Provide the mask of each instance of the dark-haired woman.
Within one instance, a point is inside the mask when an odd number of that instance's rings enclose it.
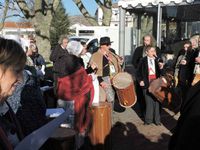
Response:
[[[6,101],[7,97],[11,95],[15,89],[17,84],[19,83],[22,78],[22,72],[24,68],[26,61],[26,55],[24,51],[20,45],[16,42],[15,41],[2,38],[0,38],[0,105],[2,105],[6,102],[8,106],[8,110],[6,110],[0,114],[0,149],[11,149],[16,145],[18,140],[23,138],[23,135],[20,128],[19,123],[18,123],[13,111],[9,105]]]

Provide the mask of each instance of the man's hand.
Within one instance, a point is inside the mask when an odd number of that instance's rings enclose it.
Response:
[[[185,60],[181,60],[180,64],[182,65],[186,65],[187,61]]]
[[[164,63],[160,62],[158,64],[160,69],[163,69],[164,65]]]
[[[91,62],[91,67],[93,70],[97,69],[97,65],[94,61],[92,64]]]
[[[195,60],[197,63],[200,63],[200,57],[196,57]]]
[[[145,86],[144,81],[140,81],[139,85],[140,83],[140,86],[144,86],[144,84]]]

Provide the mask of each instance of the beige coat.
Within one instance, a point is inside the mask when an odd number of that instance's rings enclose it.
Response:
[[[98,51],[93,54],[90,60],[90,66],[93,62],[96,63],[98,68],[96,73],[98,76],[102,76],[103,74],[103,67],[106,67],[104,66],[103,65],[103,55],[100,51],[99,49]],[[115,54],[111,52],[108,54],[111,54],[111,59],[112,57],[111,64],[112,64],[114,65],[116,73],[114,74],[116,74],[121,71],[121,67],[119,63],[117,58],[119,57]]]

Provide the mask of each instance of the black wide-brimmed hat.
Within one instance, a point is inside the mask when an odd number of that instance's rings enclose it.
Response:
[[[109,37],[101,37],[100,40],[100,45],[109,45],[113,42],[112,40],[111,42]]]

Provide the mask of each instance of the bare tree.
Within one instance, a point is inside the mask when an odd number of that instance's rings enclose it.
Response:
[[[109,26],[111,21],[112,11],[112,0],[95,0],[95,1],[102,10],[103,12],[103,16],[102,25],[107,26]],[[90,15],[88,11],[86,9],[84,5],[81,0],[73,0],[76,5],[79,9],[83,16],[93,25],[98,25],[98,23],[96,19]]]
[[[9,0],[5,0],[5,5],[4,7],[2,3],[0,3],[0,7],[3,9],[4,8],[1,19],[0,30],[2,30],[4,26],[4,24],[7,14],[9,6]]]
[[[19,7],[19,8],[25,17],[27,19],[31,22],[35,29],[36,33],[36,39],[37,45],[41,54],[45,57],[46,61],[49,57],[50,51],[50,35],[49,31],[51,23],[51,21],[53,17],[54,11],[57,7],[60,1],[60,0],[18,0],[14,0],[17,4]]]

